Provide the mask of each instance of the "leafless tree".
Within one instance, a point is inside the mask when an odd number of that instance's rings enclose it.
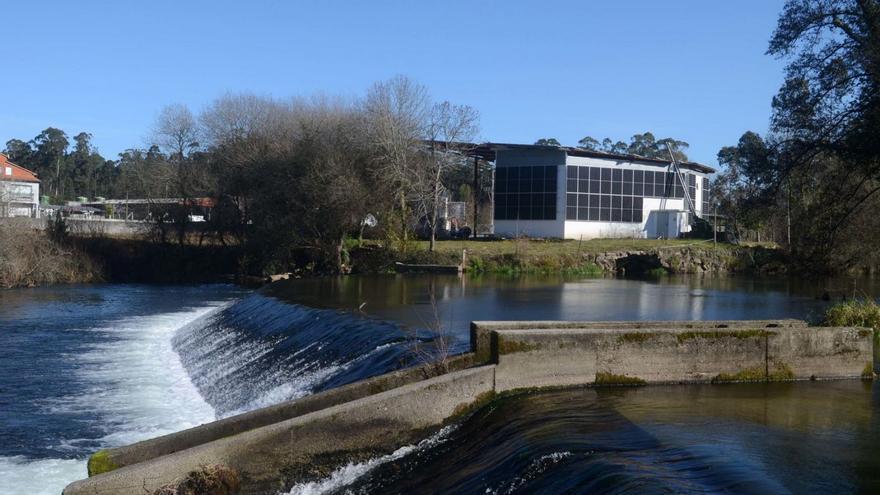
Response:
[[[365,118],[368,119],[369,138],[375,150],[375,158],[378,163],[377,172],[392,185],[398,217],[401,237],[405,242],[409,228],[410,209],[409,204],[418,175],[416,168],[420,158],[418,152],[421,141],[425,136],[428,128],[431,107],[427,89],[423,86],[404,76],[397,76],[389,80],[376,83],[369,91],[363,105]]]
[[[457,105],[444,101],[433,106],[430,116],[428,131],[428,149],[426,167],[422,172],[421,202],[427,214],[430,232],[429,250],[433,251],[435,247],[440,200],[443,193],[442,174],[450,167],[466,159],[465,154],[470,143],[474,141],[479,131],[479,113],[472,107],[465,105]]]
[[[197,120],[185,105],[175,104],[164,107],[155,123],[153,133],[153,143],[165,152],[164,156],[172,167],[159,167],[147,173],[169,172],[171,176],[163,178],[166,186],[164,196],[177,199],[178,203],[164,203],[151,205],[156,226],[161,232],[161,238],[165,239],[165,229],[170,226],[174,229],[179,245],[184,247],[187,232],[190,228],[190,219],[196,199],[210,189],[211,177],[204,162],[193,159],[193,152],[198,151],[200,147],[199,142],[200,130]]]
[[[153,132],[152,143],[158,146],[170,157],[175,160],[182,160],[199,147],[199,129],[196,119],[187,107],[181,104],[172,104],[163,108],[156,119]]]

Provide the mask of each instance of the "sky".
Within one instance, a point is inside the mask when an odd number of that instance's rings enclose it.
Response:
[[[734,144],[745,131],[767,132],[771,99],[782,83],[784,62],[764,54],[784,0],[744,0],[721,2],[700,0],[532,1],[220,1],[4,1],[0,30],[0,148],[11,138],[30,140],[49,125],[63,129],[70,136],[86,130],[104,157],[113,158],[123,149],[146,146],[154,120],[163,106],[181,102],[196,112],[226,92],[247,92],[280,98],[320,94],[359,98],[375,82],[403,73],[428,87],[434,99],[469,105],[481,112],[480,141],[531,143],[541,137],[554,137],[567,146],[587,135],[627,141],[631,135],[651,130],[657,137],[673,137],[690,143],[690,159],[714,166],[719,148]]]

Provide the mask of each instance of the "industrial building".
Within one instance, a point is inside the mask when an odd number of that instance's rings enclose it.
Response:
[[[678,163],[632,155],[619,155],[577,148],[551,146],[492,143],[480,146],[486,151],[491,150],[495,164],[493,200],[495,233],[499,235],[579,239],[624,237],[639,238],[675,238],[691,230],[695,218],[709,214],[709,175],[715,172],[713,168],[693,162]]]

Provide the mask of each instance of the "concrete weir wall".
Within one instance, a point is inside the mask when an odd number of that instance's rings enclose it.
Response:
[[[277,493],[298,479],[324,474],[315,468],[322,466],[346,464],[350,458],[369,458],[418,441],[449,418],[466,411],[474,403],[491,395],[494,385],[494,366],[482,366],[439,376],[258,428],[118,469],[72,483],[63,492],[67,495],[103,493],[145,495],[205,464],[224,464],[232,467],[242,474],[243,482],[242,493]]]
[[[798,320],[761,321],[655,322],[476,322],[472,324],[472,352],[452,359],[448,373],[436,376],[436,366],[403,370],[158,438],[96,454],[90,461],[90,477],[68,485],[64,495],[108,493],[145,495],[205,464],[223,464],[236,470],[243,480],[242,494],[277,493],[300,480],[326,476],[332,470],[353,460],[365,460],[419,441],[434,430],[501,393],[527,389],[573,386],[641,385],[655,383],[726,382],[868,377],[880,371],[880,359],[875,359],[873,331],[861,328],[810,327]]]

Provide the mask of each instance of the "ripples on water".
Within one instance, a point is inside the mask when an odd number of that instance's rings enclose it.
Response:
[[[649,319],[805,317],[818,313],[825,303],[791,289],[797,285],[732,280],[652,283],[620,280],[507,279],[418,277],[369,277],[292,281],[275,292],[252,293],[227,286],[170,287],[126,285],[67,287],[0,292],[0,494],[58,494],[67,483],[85,476],[85,458],[98,449],[128,444],[248,410],[324,390],[396,369],[412,359],[405,341],[432,319],[429,293],[436,295],[440,315],[458,353],[468,348],[468,322],[480,319]],[[877,447],[876,403],[857,421],[849,410],[838,417],[824,412],[823,399],[781,409],[804,425],[803,430],[762,420],[780,401],[750,397],[724,400],[738,388],[719,388],[717,403],[744,415],[701,420],[677,413],[661,418],[653,404],[641,416],[607,401],[610,396],[588,391],[505,399],[457,427],[383,457],[346,467],[329,479],[294,487],[296,493],[339,491],[406,493],[433,491],[476,493],[595,491],[798,491],[797,476],[835,491],[865,490],[880,468],[864,461],[865,445]],[[837,396],[841,404],[862,401],[870,392],[850,390]],[[781,456],[769,456],[770,439],[779,439]],[[841,448],[843,438],[851,439],[857,449]],[[795,461],[808,463],[806,471],[791,467]],[[812,390],[813,384],[798,384],[793,390]],[[362,306],[370,317],[357,313]]]
[[[639,494],[646,493],[878,493],[880,489],[880,424],[876,412],[880,404],[880,387],[853,381],[840,382],[756,385],[652,387],[628,390],[578,389],[504,398],[477,412],[435,445],[378,465],[353,483],[307,493],[418,493],[425,492],[477,494],[543,493]]]

